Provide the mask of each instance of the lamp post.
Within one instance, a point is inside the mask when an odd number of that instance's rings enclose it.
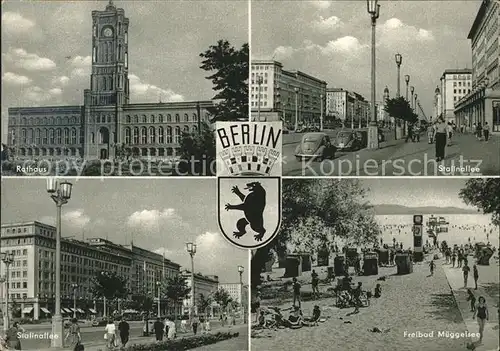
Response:
[[[60,182],[55,178],[47,178],[47,191],[56,205],[57,210],[56,229],[56,260],[55,265],[56,271],[55,276],[56,280],[55,285],[56,294],[55,299],[55,310],[52,319],[52,335],[54,336],[51,340],[51,347],[56,348],[61,348],[63,345],[63,323],[61,313],[61,209],[64,204],[67,204],[71,197],[72,187],[72,183],[65,181]]]
[[[368,149],[374,149],[378,148],[378,132],[376,110],[376,105],[375,107],[376,99],[376,49],[375,44],[376,22],[379,17],[380,11],[380,5],[378,4],[378,0],[367,0],[367,10],[370,15],[371,19],[372,36],[371,61],[371,113],[372,117],[370,123],[368,127]]]
[[[395,55],[395,59],[397,67],[397,97],[400,97],[400,67],[402,63],[402,55],[398,53]]]
[[[240,303],[243,320],[243,323],[246,324],[246,315],[245,317],[246,309],[244,308],[243,299],[243,283],[242,276],[244,271],[244,267],[240,265],[239,264],[238,268],[240,283]]]
[[[419,94],[415,93],[414,98],[415,98],[414,103],[414,113],[418,115],[417,110],[417,101],[418,95]],[[418,123],[418,118],[417,121]]]
[[[1,253],[1,259],[4,263],[6,268],[4,284],[5,288],[5,304],[3,318],[3,331],[7,331],[9,327],[9,270],[10,266],[14,261],[14,252],[5,252]]]
[[[196,244],[190,242],[186,244],[187,251],[190,255],[191,259],[191,306],[189,314],[190,321],[192,321],[193,311],[194,313],[195,307],[195,285],[194,262],[194,258],[196,251]]]
[[[299,90],[298,88],[294,88],[295,94],[295,122],[294,127],[295,133],[298,129],[298,98]]]
[[[323,94],[320,94],[320,105],[321,109],[320,114],[320,131],[323,131]]]
[[[410,105],[413,110],[413,100],[414,90],[415,90],[414,86],[411,86],[410,89],[411,94],[411,98]]]
[[[72,286],[73,292],[73,318],[77,318],[76,309],[76,291],[78,287],[78,284],[74,283],[70,285]]]
[[[410,79],[410,75],[405,75],[406,91],[406,101],[408,101],[409,85]]]
[[[161,305],[160,301],[161,291],[161,282],[158,281],[156,282],[157,288],[158,303],[157,310],[157,317],[160,318],[161,314]]]
[[[258,92],[258,110],[257,119],[260,123],[261,113],[261,86],[263,82],[263,77],[260,75],[257,76]]]

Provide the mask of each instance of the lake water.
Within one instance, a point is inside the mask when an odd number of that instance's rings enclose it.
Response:
[[[437,238],[439,242],[446,240],[448,244],[467,244],[469,237],[472,242],[489,242],[498,249],[500,236],[499,227],[492,226],[490,215],[474,214],[446,215],[434,214],[434,217],[444,217],[447,222],[449,222],[448,228],[448,232],[439,233]],[[413,223],[413,215],[377,215],[375,217],[382,230],[382,238],[386,244],[392,244],[394,238],[399,242],[403,243],[404,249],[413,246],[413,235],[412,231]],[[428,229],[425,224],[431,215],[424,215],[424,234],[423,241],[429,240],[432,244],[432,239],[426,233]]]

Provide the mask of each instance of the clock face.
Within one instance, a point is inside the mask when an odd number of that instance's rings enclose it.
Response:
[[[112,29],[108,27],[108,28],[105,29],[103,33],[105,37],[108,37],[112,36],[113,33]]]

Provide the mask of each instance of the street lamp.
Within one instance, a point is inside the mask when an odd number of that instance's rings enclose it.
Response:
[[[261,111],[261,86],[263,82],[263,77],[260,75],[257,76],[258,92],[258,120],[260,123]]]
[[[414,103],[414,113],[418,115],[417,108],[417,101],[418,95],[419,94],[415,93],[414,98],[415,98]],[[418,120],[417,121],[418,123]]]
[[[5,279],[4,283],[5,289],[5,305],[3,317],[3,328],[5,332],[8,330],[9,326],[9,302],[9,270],[10,266],[14,261],[14,252],[10,251],[12,252],[5,252],[1,253],[1,259],[4,263],[6,267]]]
[[[405,75],[406,91],[406,101],[408,101],[409,85],[410,79],[410,75]]]
[[[246,317],[245,315],[246,313],[243,302],[243,281],[242,276],[244,271],[244,267],[240,265],[239,264],[238,268],[240,283],[240,300],[241,310],[243,318],[243,323],[246,324]]]
[[[413,100],[414,90],[415,90],[414,86],[411,86],[410,89],[411,94],[411,98],[410,105],[413,110]]]
[[[370,123],[368,127],[368,149],[374,149],[378,148],[378,134],[377,121],[375,101],[376,101],[376,51],[375,42],[376,22],[379,17],[380,11],[380,5],[378,4],[378,0],[367,0],[367,10],[371,17],[372,34],[371,63],[371,111],[372,117]]]
[[[55,276],[56,280],[55,285],[56,294],[55,299],[55,310],[52,319],[52,335],[54,336],[51,340],[51,347],[55,348],[59,348],[63,347],[63,322],[61,314],[61,209],[64,204],[67,204],[71,197],[72,187],[72,183],[65,181],[60,182],[55,178],[47,178],[47,191],[55,203],[57,208],[56,229],[56,260],[55,265],[56,271]]]
[[[321,109],[320,114],[320,131],[323,131],[323,94],[320,94],[320,105]]]
[[[161,314],[161,306],[160,302],[161,290],[161,282],[157,281],[156,283],[157,287],[158,300],[157,313],[157,317],[160,318]]]
[[[402,63],[402,55],[398,53],[395,55],[395,59],[397,67],[397,97],[400,97],[400,67]]]
[[[77,309],[76,296],[76,291],[78,287],[78,284],[74,283],[70,285],[72,286],[73,292],[73,318],[77,318],[76,309]]]
[[[294,88],[295,94],[295,123],[294,127],[295,133],[298,129],[298,100],[299,88]]]
[[[194,257],[196,253],[196,244],[189,242],[186,245],[187,251],[190,255],[191,259],[191,301],[190,316],[190,320],[192,320],[192,315],[194,311],[195,307],[195,284],[194,263]]]

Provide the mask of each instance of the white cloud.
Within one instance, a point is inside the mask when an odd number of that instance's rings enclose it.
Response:
[[[49,94],[54,96],[61,95],[62,93],[62,89],[58,88],[53,88],[49,90]]]
[[[129,79],[131,95],[137,98],[137,102],[158,102],[159,98],[163,102],[175,102],[184,101],[184,97],[181,95],[176,93],[170,89],[166,90],[158,87],[154,85],[143,82],[139,77],[133,74],[129,74]]]
[[[23,33],[27,32],[35,26],[35,22],[32,21],[15,12],[4,12],[2,15],[2,31],[15,34],[19,33]]]
[[[82,209],[78,209],[80,210],[76,210],[65,212],[62,217],[63,220],[77,227],[83,227],[90,223],[90,217],[86,215]]]
[[[346,36],[337,39],[333,41],[329,41],[326,46],[322,50],[322,52],[327,55],[333,53],[343,53],[356,54],[363,50],[363,49],[367,48],[367,45],[361,44],[357,38],[350,36]]]
[[[322,10],[330,8],[331,4],[331,1],[313,1],[313,6],[317,8]]]
[[[30,71],[46,71],[53,70],[56,66],[55,62],[48,58],[41,57],[38,55],[33,53],[29,53],[25,50],[21,48],[11,49],[7,53],[3,55],[6,60],[13,63],[16,67],[24,69]]]
[[[81,56],[77,56],[71,59],[71,65],[77,67],[91,67],[92,63],[92,59],[91,56],[84,56],[86,57]]]
[[[55,85],[66,85],[70,81],[69,77],[65,76],[57,76],[52,79],[52,84]]]
[[[320,32],[325,33],[331,32],[333,30],[337,29],[343,25],[343,24],[339,17],[333,16],[326,18],[322,17],[324,16],[319,16],[319,19],[313,21],[312,24],[313,29],[314,29]]]
[[[160,211],[158,210],[147,210],[137,211],[130,215],[127,220],[127,224],[131,227],[149,229],[159,229],[163,222],[166,221],[173,220],[180,221],[181,217],[176,213],[175,209],[171,208],[167,208]]]
[[[59,96],[62,92],[61,89],[57,88],[46,90],[38,86],[33,86],[31,87],[30,87],[24,91],[24,98],[29,101],[39,103],[44,102],[50,100],[55,97]]]
[[[276,48],[273,54],[273,57],[277,60],[287,59],[291,57],[294,53],[296,51],[293,47],[289,46],[280,46]]]
[[[426,30],[421,28],[418,32],[418,38],[423,41],[428,40],[434,40],[434,37],[431,31]]]
[[[6,84],[17,85],[24,85],[29,84],[33,81],[30,78],[25,76],[16,74],[11,72],[5,72],[2,76],[2,81],[6,83]]]
[[[380,42],[385,45],[395,49],[402,47],[408,47],[412,41],[432,41],[435,39],[433,33],[428,30],[403,23],[399,18],[391,18],[386,21],[380,26],[381,32]]]
[[[80,77],[89,77],[89,76],[91,72],[91,68],[90,67],[88,68],[75,68],[71,71],[70,76],[79,78]]]

